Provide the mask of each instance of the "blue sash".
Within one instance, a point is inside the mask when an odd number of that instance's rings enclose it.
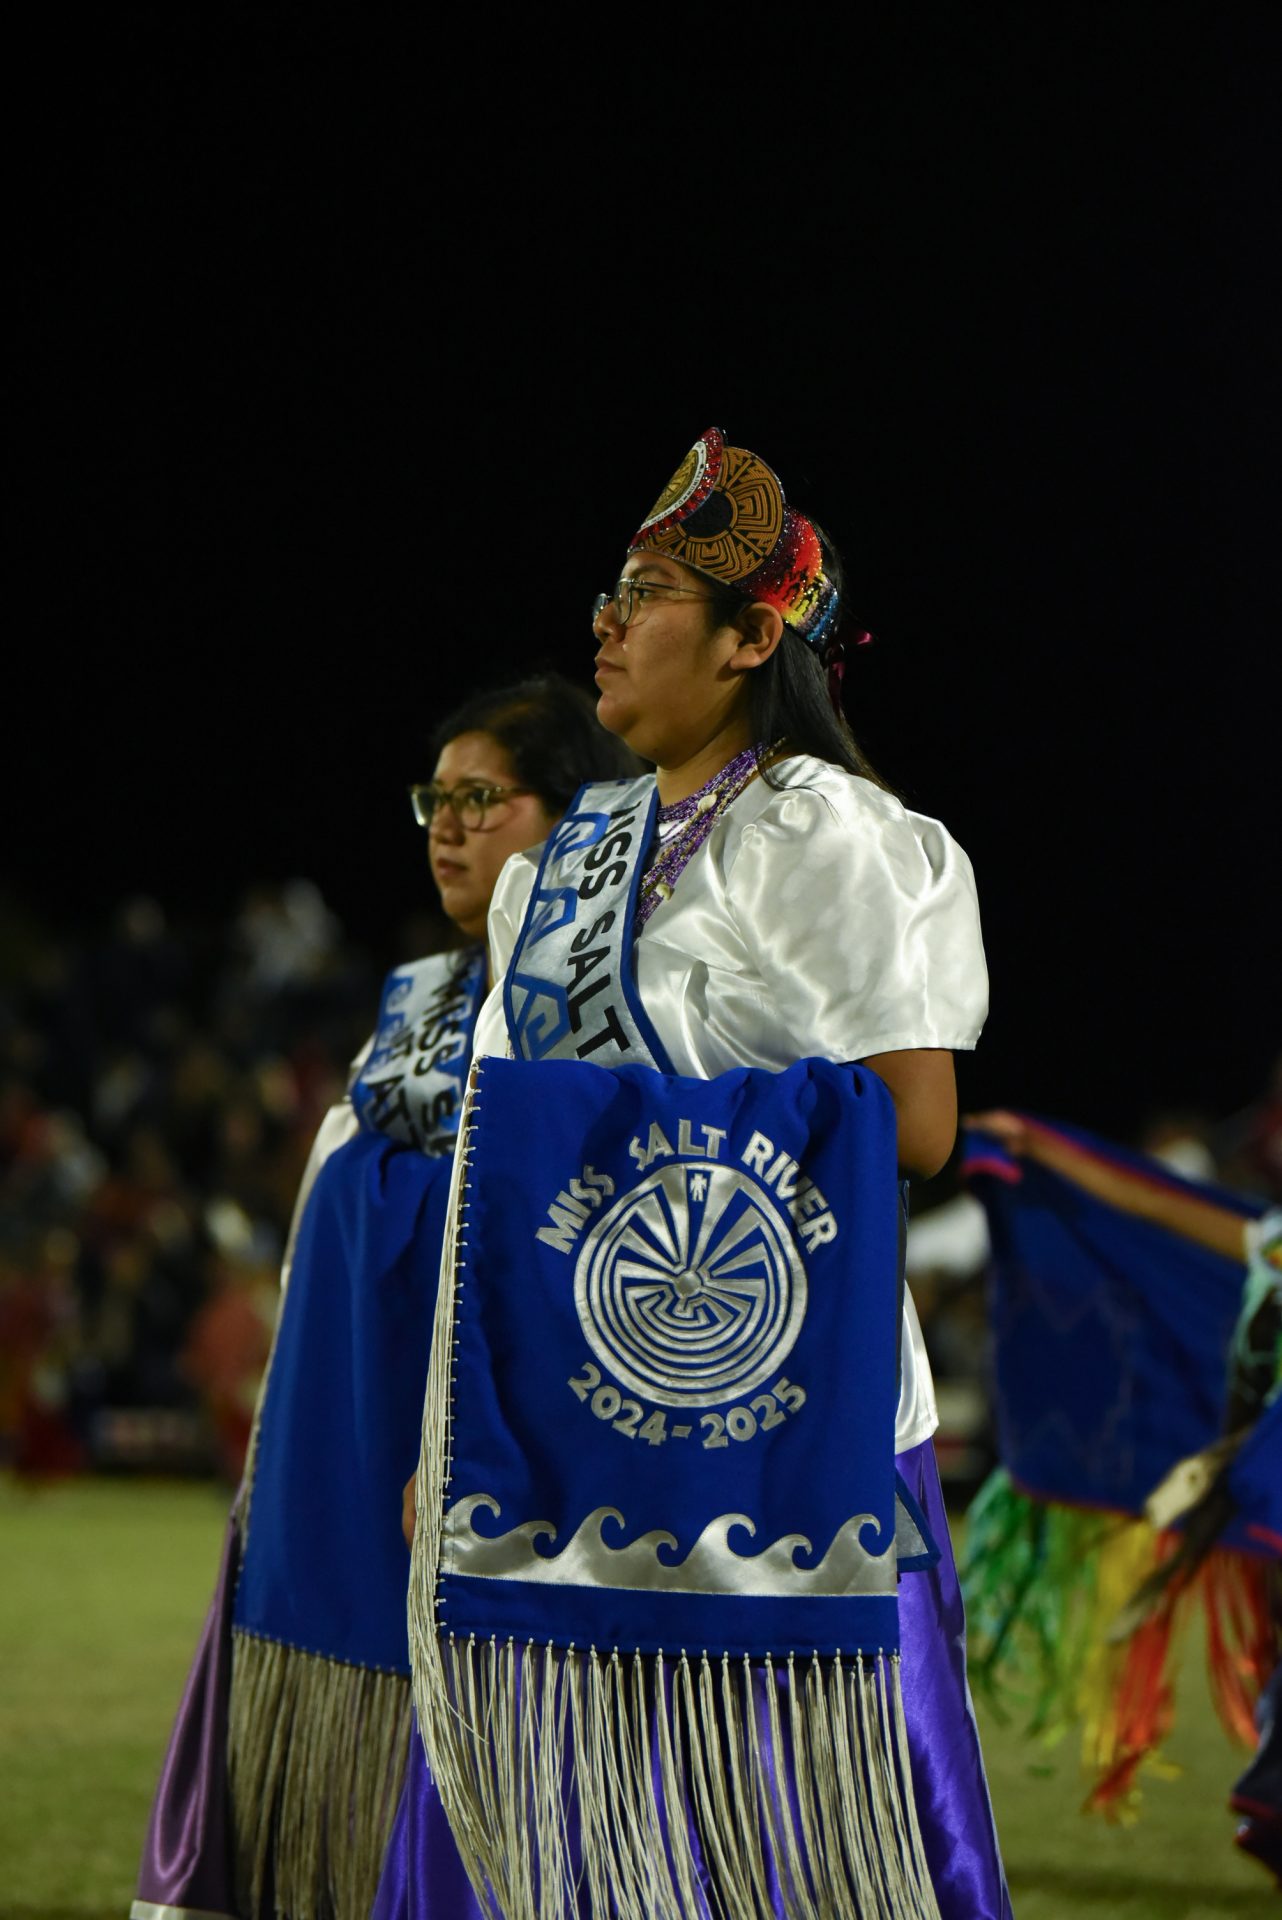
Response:
[[[349,1663],[409,1675],[404,1604],[409,1560],[400,1529],[400,1491],[417,1461],[424,1386],[457,1127],[485,975],[484,953],[471,950],[428,959],[394,972],[385,984],[375,1040],[350,1093],[361,1129],[323,1162],[301,1210],[289,1280],[259,1413],[248,1529],[233,1619],[242,1632]]]
[[[654,776],[637,779],[586,784],[544,846],[539,870],[505,980],[504,1005],[514,1056],[524,1060],[580,1060],[602,1065],[634,1063],[672,1071],[665,1049],[637,993],[633,968],[635,902],[658,806]]]
[[[412,1146],[429,1155],[451,1154],[457,1133],[476,1020],[485,993],[486,959],[483,947],[432,957],[392,971],[384,984],[373,1043],[351,1087],[351,1099],[363,1128]]]

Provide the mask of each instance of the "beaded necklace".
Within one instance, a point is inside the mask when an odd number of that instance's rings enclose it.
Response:
[[[670,898],[681,872],[709,836],[716,821],[757,772],[763,761],[783,743],[779,740],[767,749],[759,743],[744,749],[694,794],[657,810],[657,828],[646,871],[639,886],[634,926],[638,933],[661,902]]]

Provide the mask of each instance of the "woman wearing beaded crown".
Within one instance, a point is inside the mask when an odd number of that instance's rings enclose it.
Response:
[[[280,1914],[361,1920],[370,1910],[410,1743],[410,1711],[405,1616],[406,1555],[399,1525],[401,1490],[416,1451],[449,1171],[477,1010],[486,992],[485,922],[493,887],[507,856],[547,834],[583,778],[622,774],[636,765],[624,747],[596,724],[589,697],[554,674],[474,695],[434,729],[432,780],[410,789],[441,903],[461,940],[388,975],[375,1036],[356,1064],[347,1095],[323,1120],[301,1187],[282,1278],[284,1298],[245,1479],[228,1532],[221,1577],[157,1788],[133,1912],[140,1919]],[[429,1835],[445,1913],[461,1912],[471,1896],[444,1820]]]
[[[758,457],[709,431],[699,439],[631,543],[615,590],[598,598],[594,613],[600,721],[656,767],[657,825],[647,846],[621,852],[616,866],[640,865],[627,911],[606,910],[565,948],[569,997],[552,978],[557,928],[529,903],[559,898],[548,856],[520,855],[504,869],[490,915],[495,970],[508,966],[506,993],[495,990],[478,1020],[476,1054],[628,1064],[643,1043],[664,1072],[705,1081],[746,1066],[781,1072],[804,1058],[865,1064],[893,1096],[902,1173],[930,1177],[952,1150],[957,1113],[951,1050],[975,1045],[987,1008],[987,981],[970,865],[940,823],[907,811],[865,763],[829,690],[839,682],[839,570],[815,524],[787,505],[778,479]],[[945,1920],[1001,1920],[1010,1910],[964,1672],[964,1625],[931,1441],[936,1419],[929,1367],[912,1305],[905,1295],[896,1463],[942,1549],[937,1565],[903,1574],[899,1588],[902,1677],[915,1798],[935,1902]],[[705,1858],[696,1889],[653,1911],[715,1913],[726,1910],[725,1876]],[[587,1858],[576,1897],[582,1913],[624,1911],[623,1901]],[[758,1872],[755,1913],[809,1912],[802,1874],[764,1897]],[[377,1914],[435,1913],[429,1885]],[[596,930],[611,949],[596,979],[578,986]],[[603,907],[614,868],[597,867],[580,888]],[[631,968],[634,999],[594,990]],[[527,1911],[514,1894],[498,1891],[492,1911]],[[429,1448],[426,1437],[418,1490],[421,1537]],[[507,1874],[501,1842],[480,1877]],[[818,1910],[848,1910],[825,1888]]]

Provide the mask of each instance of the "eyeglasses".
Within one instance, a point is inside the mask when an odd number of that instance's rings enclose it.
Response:
[[[608,606],[612,606],[620,625],[626,628],[637,616],[637,602],[643,602],[646,596],[657,593],[666,593],[711,602],[718,596],[699,594],[687,589],[644,580],[631,576],[624,576],[618,580],[612,593],[598,593],[593,604],[593,624],[599,619]]]
[[[482,828],[488,809],[510,798],[530,793],[531,789],[486,784],[474,781],[462,781],[449,790],[436,782],[409,786],[409,795],[415,819],[420,826],[427,830],[442,805],[450,809],[461,827],[470,830]]]

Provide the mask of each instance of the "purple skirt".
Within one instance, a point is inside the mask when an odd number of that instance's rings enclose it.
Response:
[[[231,1613],[240,1554],[239,1537],[234,1520],[229,1520],[215,1589],[172,1732],[152,1806],[133,1909],[134,1920],[152,1920],[153,1909],[165,1909],[165,1920],[188,1914],[203,1920],[235,1920],[230,1809],[227,1779],[227,1739],[231,1660]]]
[[[1011,1912],[966,1674],[964,1613],[932,1443],[928,1441],[901,1454],[896,1462],[940,1546],[941,1558],[935,1567],[903,1576],[899,1591],[902,1687],[917,1809],[926,1855],[942,1920],[1011,1920]],[[418,1739],[413,1739],[403,1794],[394,1826],[372,1920],[489,1920],[467,1881]]]

